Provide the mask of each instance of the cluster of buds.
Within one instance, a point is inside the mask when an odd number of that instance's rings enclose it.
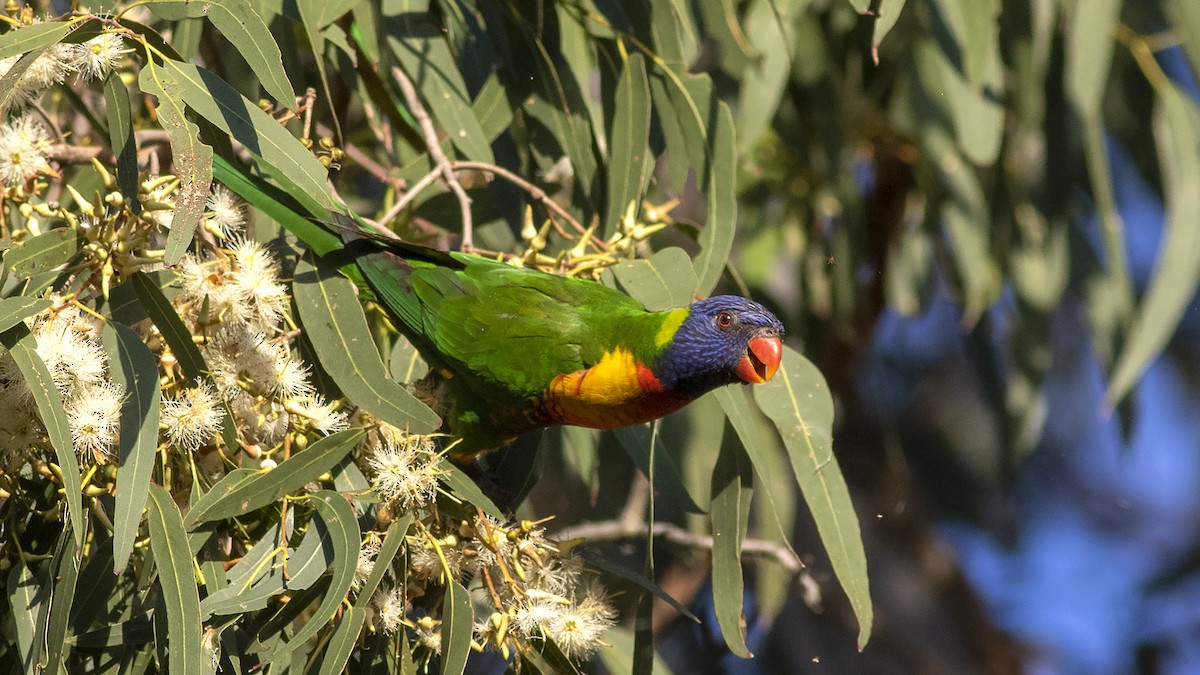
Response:
[[[521,235],[526,247],[521,254],[507,258],[508,263],[518,267],[529,267],[543,271],[575,277],[598,279],[604,269],[636,255],[638,247],[654,234],[674,223],[669,213],[678,203],[677,199],[662,205],[655,205],[643,202],[640,209],[638,203],[631,201],[617,224],[616,230],[605,242],[595,239],[599,223],[594,222],[573,238],[571,246],[552,256],[545,253],[555,224],[553,220],[548,219],[539,226],[534,221],[531,207],[526,207]]]

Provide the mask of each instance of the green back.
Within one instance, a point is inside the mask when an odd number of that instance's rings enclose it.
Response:
[[[524,270],[474,255],[454,254],[434,262],[402,258],[389,250],[360,257],[358,263],[383,304],[402,322],[401,329],[434,366],[451,371],[457,383],[491,399],[502,398],[513,404],[526,402],[541,392],[556,375],[589,367],[618,345],[651,366],[660,351],[653,341],[667,314],[647,312],[635,299],[598,283]]]

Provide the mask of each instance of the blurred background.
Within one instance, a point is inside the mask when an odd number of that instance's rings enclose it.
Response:
[[[855,652],[850,611],[828,596],[821,614],[806,610],[795,588],[774,622],[751,629],[759,660],[718,659],[720,641],[688,627],[669,638],[663,652],[680,672],[979,673],[1200,673],[1200,340],[1200,312],[1195,297],[1200,261],[1200,127],[1194,72],[1200,61],[1200,4],[1191,0],[814,2],[739,2],[742,36],[708,23],[700,65],[735,106],[741,152],[739,242],[734,257],[741,280],[783,316],[791,338],[829,379],[837,407],[834,446],[863,524],[876,616],[876,632],[864,653]],[[801,507],[797,527],[818,579],[829,574]]]

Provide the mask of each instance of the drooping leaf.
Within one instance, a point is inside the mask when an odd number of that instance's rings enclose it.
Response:
[[[367,614],[367,610],[356,605],[347,609],[338,622],[335,630],[323,649],[321,665],[318,675],[337,675],[343,672],[351,655],[358,644],[358,639],[364,625]]]
[[[722,445],[712,477],[710,517],[713,540],[712,563],[712,578],[714,609],[725,643],[734,654],[746,659],[753,656],[746,644],[746,621],[744,613],[744,588],[740,554],[749,524],[749,515],[753,485],[752,470],[746,452],[739,443],[727,439]]]
[[[118,186],[124,199],[135,214],[142,212],[138,194],[139,188],[137,161],[137,146],[134,134],[129,92],[117,71],[111,71],[104,81],[105,112],[108,125],[108,136],[110,145],[116,158],[116,170]]]
[[[139,72],[139,86],[142,91],[155,97],[158,102],[155,110],[158,120],[170,139],[175,175],[180,179],[180,186],[176,193],[164,260],[168,264],[175,264],[183,255],[191,241],[192,235],[202,218],[212,179],[212,148],[200,141],[200,129],[186,118],[182,85],[174,72],[151,61]]]
[[[200,498],[188,513],[188,522],[193,528],[203,522],[240,516],[265,506],[302,487],[330,469],[348,454],[364,433],[363,428],[351,428],[333,434],[296,453],[272,469],[245,473],[231,472]]]
[[[597,652],[597,656],[604,664],[606,669],[613,675],[642,675],[634,669],[634,662],[632,656],[634,652],[634,636],[628,629],[621,627],[612,627],[604,635],[604,640],[612,645],[609,647],[603,647]],[[653,655],[651,674],[656,675],[671,675],[672,671],[656,650]]]
[[[279,48],[272,37],[271,31],[249,0],[209,0],[199,3],[188,0],[156,0],[147,4],[148,8],[164,19],[177,20],[206,16],[213,25],[238,51],[250,66],[266,91],[278,102],[292,110],[296,108],[295,95],[284,69]]]
[[[7,576],[7,601],[16,632],[16,645],[19,660],[27,671],[31,671],[38,613],[41,603],[48,600],[41,592],[35,577],[23,562],[16,561]]]
[[[184,374],[191,383],[202,381],[208,369],[200,352],[193,340],[190,332],[159,286],[150,276],[143,272],[139,271],[131,275],[130,282],[146,311],[170,348]]]
[[[123,325],[111,322],[104,326],[102,337],[108,356],[110,377],[127,393],[121,408],[116,500],[113,518],[113,539],[114,573],[119,575],[123,571],[132,551],[141,520],[156,456],[160,410],[159,402],[160,392],[156,359],[135,331]]]
[[[322,364],[337,385],[350,400],[381,420],[412,433],[429,433],[441,425],[436,414],[404,388],[386,377],[382,361],[373,341],[361,306],[349,281],[321,262],[314,263],[307,257],[299,261],[294,278],[293,293],[302,323]]]
[[[38,635],[37,644],[43,648],[36,671],[56,672],[64,665],[64,661],[70,612],[75,595],[80,565],[81,549],[70,541],[69,532],[64,531],[59,540],[54,556],[43,570],[45,574],[42,584],[49,594],[49,602],[42,603],[39,609],[37,628]]]
[[[405,536],[415,519],[411,513],[407,513],[391,523],[385,535],[377,553],[371,572],[363,583],[354,606],[364,609],[369,605],[372,596],[391,566],[393,560],[405,543]]]
[[[699,236],[700,251],[694,262],[697,280],[695,294],[700,297],[708,296],[715,287],[724,271],[734,240],[737,214],[736,195],[736,148],[732,115],[727,105],[722,101],[714,115],[715,129],[708,139],[709,171],[705,192],[708,203],[706,222]]]
[[[193,559],[189,550],[187,536],[179,509],[165,489],[155,484],[149,485],[148,519],[151,549],[154,553],[170,637],[167,662],[170,672],[185,675],[200,675],[204,660],[209,659],[202,647],[202,630],[199,595],[193,571]]]
[[[262,163],[290,194],[302,194],[316,201],[323,209],[336,212],[340,208],[332,200],[326,187],[327,171],[308,148],[270,116],[240,94],[230,85],[210,71],[191,64],[168,60],[159,69],[171,73],[178,85],[179,94],[188,107],[239,142]]]
[[[833,404],[827,385],[820,373],[809,361],[789,347],[785,347],[779,372],[771,381],[755,388],[755,399],[761,409],[774,423],[783,438],[796,477],[836,574],[851,603],[859,622],[858,644],[861,650],[869,638],[873,620],[873,610],[869,590],[865,553],[858,521],[845,480],[832,453]]]
[[[62,474],[64,493],[70,526],[77,547],[82,546],[85,532],[80,471],[73,444],[67,415],[60,395],[45,364],[36,351],[36,339],[24,323],[18,323],[0,333],[0,343],[9,351],[29,388],[43,425],[46,429]]]
[[[439,469],[442,473],[438,479],[447,486],[455,496],[473,505],[483,509],[485,513],[501,520],[506,518],[505,514],[490,498],[486,496],[476,483],[456,465],[444,457],[439,463]]]
[[[273,662],[301,647],[332,619],[336,610],[346,597],[353,583],[361,538],[357,520],[353,509],[344,497],[332,491],[323,490],[308,496],[317,514],[328,530],[334,557],[331,576],[323,598],[306,623],[291,636],[286,644],[276,644],[274,648],[263,647],[262,657],[265,662]]]
[[[653,158],[648,148],[651,117],[648,77],[644,58],[639,54],[632,54],[625,63],[614,94],[614,112],[607,133],[608,160],[607,165],[607,183],[608,197],[603,230],[606,236],[615,232],[619,221],[631,204],[640,205],[642,194],[650,175]]]
[[[1194,226],[1193,219],[1200,210],[1200,194],[1195,189],[1200,182],[1200,111],[1190,96],[1169,82],[1159,87],[1154,127],[1166,194],[1166,223],[1154,274],[1142,300],[1127,341],[1115,365],[1106,396],[1109,406],[1114,405],[1127,394],[1150,362],[1166,345],[1190,305],[1200,283],[1200,230]]]
[[[440,671],[442,675],[462,675],[469,655],[474,621],[470,597],[466,589],[457,581],[452,579],[447,582],[442,611],[442,666]]]

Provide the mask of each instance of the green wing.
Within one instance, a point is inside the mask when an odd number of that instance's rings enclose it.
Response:
[[[644,343],[643,326],[651,317],[636,300],[601,284],[514,268],[485,258],[462,254],[442,255],[435,261],[413,259],[411,255],[403,257],[392,251],[379,249],[358,259],[359,265],[381,301],[404,324],[400,327],[434,366],[450,370],[465,386],[486,397],[526,401],[540,393],[556,375],[590,367],[615,344]],[[658,325],[644,327],[652,332]]]

